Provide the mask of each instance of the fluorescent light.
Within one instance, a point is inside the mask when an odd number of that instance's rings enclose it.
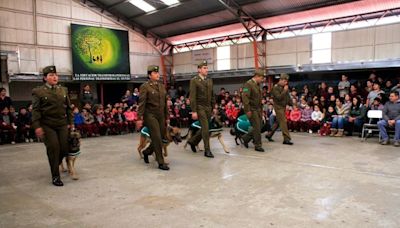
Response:
[[[130,3],[139,8],[147,13],[148,12],[156,10],[154,7],[143,0],[129,0]]]
[[[179,0],[161,0],[163,3],[169,6],[172,5],[179,3]]]

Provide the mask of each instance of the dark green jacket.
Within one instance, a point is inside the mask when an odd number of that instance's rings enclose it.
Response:
[[[143,115],[146,113],[150,113],[158,115],[164,115],[164,119],[168,117],[167,98],[165,88],[163,84],[159,82],[155,83],[149,80],[148,82],[143,83],[140,87],[139,92],[140,90],[138,109],[138,119],[143,119]]]
[[[32,97],[33,95],[32,103],[33,107],[32,114],[32,127],[35,129],[40,128],[42,124],[46,125],[50,127],[58,127],[73,124],[73,117],[71,103],[68,94],[68,88],[57,85],[52,89],[47,85],[45,85],[32,89]]]
[[[281,85],[276,84],[273,88],[271,92],[273,98],[274,106],[275,109],[285,109],[287,105],[291,105],[292,103],[291,99],[290,98],[289,91],[284,91],[284,87],[280,86]]]
[[[244,107],[244,112],[246,113],[250,111],[260,111],[262,108],[262,92],[260,87],[253,79],[249,79],[244,85],[243,88],[242,99]]]
[[[191,102],[190,106],[192,110],[192,112],[197,112],[198,106],[208,107],[211,108],[214,106],[215,102],[215,96],[213,92],[213,83],[212,79],[208,78],[207,77],[204,81],[200,76],[196,76],[190,80],[190,102]]]
[[[366,107],[363,104],[361,107],[357,108],[353,106],[350,111],[349,115],[350,117],[354,117],[360,119],[365,120],[367,111]]]

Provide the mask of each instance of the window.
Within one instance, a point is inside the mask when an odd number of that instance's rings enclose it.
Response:
[[[130,3],[142,10],[146,12],[146,13],[152,11],[156,10],[155,9],[154,7],[143,0],[129,0]]]
[[[332,36],[330,32],[328,33],[323,33],[313,34],[312,37],[312,63],[327,63],[331,62],[331,50]]]
[[[161,0],[163,3],[169,6],[172,5],[179,3],[179,0]]]
[[[230,62],[230,46],[225,46],[221,47],[218,47],[217,50],[217,70],[227,70],[231,69]]]

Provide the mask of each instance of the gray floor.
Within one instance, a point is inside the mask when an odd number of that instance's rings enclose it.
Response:
[[[294,134],[294,147],[282,145],[280,135],[276,135],[274,143],[263,142],[267,153],[260,153],[235,145],[227,131],[223,134],[232,154],[225,155],[217,139],[212,139],[212,149],[217,158],[207,159],[200,153],[194,154],[182,146],[171,145],[169,158],[171,170],[167,172],[158,170],[153,158],[148,166],[138,159],[136,150],[138,134],[84,139],[81,147],[82,153],[76,165],[81,179],[73,182],[65,173],[62,177],[65,186],[60,188],[51,186],[49,169],[43,144],[36,143],[0,146],[0,227],[43,227],[47,226],[68,227],[400,227],[400,148],[378,145],[376,138],[361,143],[358,137],[331,138],[305,134]]]

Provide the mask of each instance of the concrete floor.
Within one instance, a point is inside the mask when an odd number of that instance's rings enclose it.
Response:
[[[82,153],[77,162],[77,169],[81,178],[77,181],[72,180],[65,174],[61,177],[66,186],[60,188],[50,185],[50,173],[43,143],[6,145],[0,147],[0,227],[183,227],[372,227],[400,227],[400,148],[378,145],[376,138],[363,142],[357,137],[331,138],[305,134],[293,134],[294,147],[282,145],[280,133],[275,138],[277,142],[269,143],[264,140],[265,153],[259,153],[236,145],[226,129],[224,133],[225,141],[231,150],[231,154],[225,154],[217,140],[212,138],[212,150],[216,156],[213,160],[205,158],[202,153],[192,153],[189,148],[183,150],[183,145],[171,145],[169,158],[171,170],[167,172],[156,169],[154,158],[148,166],[138,159],[136,148],[139,134],[84,139],[81,148]]]

